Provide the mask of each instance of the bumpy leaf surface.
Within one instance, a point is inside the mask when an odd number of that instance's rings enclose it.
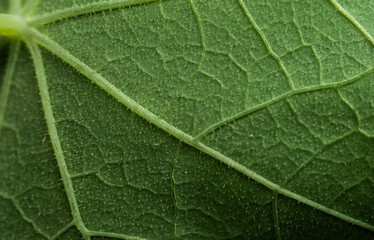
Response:
[[[283,1],[243,0],[162,0],[0,0],[0,12],[20,15],[27,20],[26,33],[19,40],[0,37],[0,72],[1,76],[0,109],[0,239],[284,239],[374,239],[374,1],[324,0],[287,0]]]

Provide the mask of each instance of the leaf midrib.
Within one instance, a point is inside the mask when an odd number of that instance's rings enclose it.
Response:
[[[19,43],[17,42],[11,44],[5,73],[4,77],[0,94],[0,133],[1,135],[1,131],[4,124],[4,117],[6,109],[6,105],[8,100],[11,84],[18,56],[19,47]]]
[[[62,179],[70,206],[75,223],[75,224],[84,237],[85,239],[89,239],[88,235],[88,231],[83,222],[81,216],[75,194],[70,174],[67,167],[62,148],[59,138],[55,119],[53,114],[52,105],[50,99],[46,76],[45,73],[44,65],[39,47],[38,48],[37,44],[32,40],[25,42],[31,53],[34,62],[35,68],[41,100],[48,129],[49,135],[57,161],[60,171]]]
[[[80,15],[98,12],[107,10],[120,8],[137,5],[144,4],[152,2],[159,1],[160,0],[115,0],[113,1],[92,3],[84,6],[74,7],[61,10],[48,14],[28,19],[28,25],[33,26],[43,25],[51,23],[65,19],[78,16]]]
[[[374,226],[360,220],[350,217],[311,200],[288,190],[272,182],[228,157],[198,141],[190,135],[171,125],[148,110],[143,107],[123,93],[95,71],[86,65],[56,43],[34,29],[30,32],[34,40],[41,45],[77,70],[117,100],[143,118],[148,121],[187,144],[207,154],[231,167],[258,182],[275,192],[279,193],[327,213],[349,222],[374,231]]]
[[[121,234],[106,232],[89,230],[85,225],[81,216],[79,208],[74,191],[74,189],[71,176],[68,169],[64,156],[61,144],[59,138],[56,123],[54,117],[47,84],[47,79],[45,73],[44,65],[40,50],[38,46],[34,40],[30,40],[25,42],[31,53],[34,62],[38,83],[39,91],[41,96],[41,100],[47,125],[50,138],[56,158],[66,193],[73,217],[73,221],[59,231],[56,235],[50,238],[53,239],[57,237],[67,230],[73,225],[77,227],[85,240],[89,240],[91,236],[115,237],[119,239],[134,240],[147,240],[142,238]]]
[[[176,128],[141,106],[112,85],[104,78],[58,45],[43,35],[39,33],[34,29],[32,32],[32,40],[28,43],[37,47],[34,41],[43,46],[83,74],[92,81],[122,103],[122,104],[136,112],[140,116],[182,141],[202,151],[262,184],[273,191],[294,199],[332,215],[370,230],[374,232],[374,226],[340,213],[285,189],[261,176],[252,171],[240,164],[198,141],[191,136]],[[112,5],[108,2],[99,4],[90,4],[84,7],[70,9],[61,11],[29,20],[29,23],[35,26],[49,23],[57,21],[63,18],[68,18],[92,12],[102,11],[110,9],[117,8],[149,2],[156,0],[117,0]],[[345,10],[334,0],[330,0],[334,7],[346,17],[356,27],[361,31],[370,42],[374,45],[374,40],[362,26]],[[252,111],[256,111],[255,107],[248,112],[236,117],[241,117],[248,114]],[[374,71],[372,69],[360,75],[364,76]],[[102,232],[94,232],[90,231],[91,234],[99,234]],[[130,237],[123,235],[116,235],[116,237]],[[298,93],[293,92],[286,95],[293,95]],[[326,87],[322,85],[322,90]],[[283,99],[278,99],[275,101],[280,101]],[[331,87],[337,87],[332,84]],[[355,80],[362,79],[360,77]],[[285,98],[290,96],[282,96]],[[310,89],[304,91],[310,91]]]

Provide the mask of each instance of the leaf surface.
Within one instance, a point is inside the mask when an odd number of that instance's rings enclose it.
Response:
[[[68,1],[10,1],[10,10],[27,16],[29,35],[21,40],[5,40],[1,51],[0,72],[3,76],[0,97],[0,209],[4,213],[0,220],[1,238],[12,239],[181,239],[372,239],[374,232],[374,67],[373,14],[359,3],[328,1],[170,1],[102,0]],[[0,12],[5,8],[5,1],[0,2]]]

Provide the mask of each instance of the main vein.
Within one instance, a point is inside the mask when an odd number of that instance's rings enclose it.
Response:
[[[40,0],[28,0],[24,5],[21,10],[22,14],[25,16],[26,16],[30,13]]]
[[[86,14],[97,12],[114,9],[147,3],[156,1],[158,0],[114,0],[116,1],[99,2],[88,4],[89,5],[78,6],[61,10],[37,17],[31,19],[27,22],[33,26],[46,24],[62,20],[68,18]]]
[[[84,75],[89,79],[124,105],[146,120],[185,143],[207,154],[258,182],[275,192],[286,196],[301,202],[346,221],[370,230],[374,232],[374,226],[360,220],[351,217],[329,208],[325,206],[288,190],[276,184],[256,173],[244,166],[236,162],[232,159],[213,149],[200,142],[197,142],[191,135],[187,134],[168,123],[140,105],[122,92],[95,71],[57,44],[45,36],[34,29],[32,29],[30,33],[33,39],[38,43],[56,55],[64,61]],[[55,134],[57,137],[57,132]]]
[[[360,31],[361,31],[366,38],[370,41],[373,46],[374,46],[374,39],[359,22],[350,14],[335,0],[330,0],[331,4],[343,15]]]
[[[13,42],[11,45],[8,61],[6,67],[6,71],[4,77],[0,95],[0,133],[3,126],[4,117],[10,91],[11,84],[13,77],[16,64],[18,56],[18,54],[20,46],[20,42],[18,40],[17,42]]]
[[[81,217],[76,198],[74,192],[73,186],[69,172],[65,161],[56,126],[54,117],[50,98],[48,89],[44,66],[41,53],[39,48],[34,41],[30,40],[26,43],[29,48],[34,61],[35,67],[41,99],[42,104],[50,137],[62,178],[62,179],[68,199],[71,209],[74,220],[77,227],[85,238],[85,239],[89,239],[88,231],[83,222]]]

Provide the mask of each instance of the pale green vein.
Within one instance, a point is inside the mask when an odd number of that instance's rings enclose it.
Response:
[[[4,77],[0,95],[0,134],[3,125],[6,108],[7,103],[10,92],[11,83],[13,78],[15,68],[18,56],[18,54],[20,46],[20,42],[18,40],[17,42],[13,42],[11,46],[7,64],[6,67],[6,71]]]
[[[24,16],[27,16],[25,15],[29,14],[30,10],[31,12],[32,10],[37,4],[40,0],[29,0],[23,5],[25,6],[23,6],[21,11]]]
[[[93,231],[88,231],[88,235],[92,237],[94,236],[103,237],[115,238],[119,239],[130,240],[148,240],[146,239],[122,234],[113,233],[109,232]]]
[[[106,80],[102,76],[65,50],[58,45],[54,42],[34,29],[30,33],[34,39],[36,41],[50,51],[56,55],[76,69],[96,84],[101,88],[107,92],[120,102],[125,105],[140,116],[144,116],[145,119],[153,123],[158,126],[165,131],[175,136],[180,139],[184,139],[191,144],[194,142],[194,139],[190,136],[166,122],[140,105],[132,99],[123,93],[113,85]]]
[[[363,129],[362,130],[361,124],[361,120],[359,115],[357,111],[354,107],[342,94],[339,90],[338,88],[337,91],[337,92],[342,101],[344,102],[353,113],[354,114],[357,121],[357,129],[360,133],[368,138],[373,138],[374,136],[372,135],[371,135]]]
[[[360,184],[369,179],[370,176],[367,176],[367,175],[363,177],[349,186],[347,187],[346,188],[343,184],[344,189],[329,200],[328,205],[329,206],[333,204],[336,200],[343,196],[343,194],[348,192],[350,190],[356,187]]]
[[[38,234],[42,235],[46,238],[48,238],[48,234],[44,233],[37,225],[33,220],[26,216],[25,212],[22,209],[18,204],[16,200],[12,197],[6,194],[2,193],[0,193],[0,197],[1,197],[7,200],[11,201],[14,207],[22,217],[27,223],[31,224],[31,225]]]
[[[102,177],[100,173],[96,173],[95,176],[105,185],[110,186],[108,187],[118,188],[122,189],[123,187],[123,185],[115,184],[109,182],[103,177]],[[87,174],[89,173],[85,172],[86,175],[89,175]]]
[[[357,122],[357,129],[360,129],[360,118],[358,113],[349,101],[342,95],[341,91],[338,90],[340,89],[336,89],[336,91],[338,95],[342,101],[351,111],[354,115]]]
[[[267,40],[265,35],[264,35],[252,16],[249,11],[245,5],[242,0],[238,0],[239,3],[242,9],[252,25],[255,29],[261,38],[264,44],[267,49],[269,54],[277,61],[279,65],[286,77],[290,86],[291,90],[295,89],[293,82],[291,80],[290,75],[287,71],[278,55],[273,51],[270,45],[268,40]]]
[[[81,15],[98,12],[108,10],[137,5],[156,1],[158,0],[117,0],[115,1],[102,2],[98,2],[90,4],[71,8],[58,11],[52,13],[29,19],[28,22],[30,26],[42,25],[46,24]]]
[[[353,130],[326,144],[318,150],[309,158],[304,162],[289,175],[282,183],[283,186],[287,185],[292,179],[294,177],[299,173],[310,163],[321,153],[336,143],[350,136],[356,132],[357,131]]]
[[[34,61],[36,74],[38,80],[38,84],[43,108],[45,116],[50,138],[55,154],[60,171],[62,179],[71,209],[74,218],[75,224],[85,238],[88,239],[88,231],[83,222],[81,217],[76,198],[74,192],[73,186],[67,166],[65,161],[56,126],[49,94],[46,76],[45,73],[44,65],[39,47],[33,41],[29,40],[26,44],[27,44],[29,48]]]
[[[174,239],[177,239],[177,224],[179,212],[177,201],[175,183],[175,177],[174,172],[175,174],[175,169],[176,163],[179,157],[180,152],[182,147],[182,142],[180,141],[175,155],[173,159],[173,161],[170,179],[171,179],[171,188],[172,196],[174,207],[175,214],[174,215],[174,222],[173,227]]]
[[[259,110],[266,108],[279,102],[287,99],[293,96],[304,93],[324,90],[328,89],[332,89],[344,86],[355,82],[361,79],[374,72],[374,68],[350,79],[345,80],[340,82],[336,82],[320,85],[312,86],[295,90],[291,90],[284,93],[274,98],[252,107],[244,110],[236,114],[222,120],[212,125],[208,128],[204,130],[195,137],[195,141],[201,141],[204,137],[225,125],[226,125]]]
[[[274,226],[277,240],[281,240],[280,229],[279,223],[278,210],[278,193],[274,192],[273,195],[273,205],[272,203],[273,210]]]
[[[168,123],[140,105],[115,87],[99,74],[54,42],[34,29],[30,33],[31,37],[37,42],[56,55],[71,66],[77,70],[125,106],[146,120],[185,143],[207,154],[247,176],[267,187],[271,190],[306,204],[343,220],[370,230],[374,232],[374,226],[361,220],[355,219],[297,194],[286,189],[278,185],[263,177],[244,166],[236,162],[232,159],[213,149],[200,142],[195,141],[191,135],[187,134]]]
[[[48,240],[53,240],[57,239],[68,230],[73,226],[74,226],[74,221],[71,222],[62,228],[53,236]]]
[[[190,5],[196,20],[200,34],[201,42],[203,49],[206,50],[205,37],[203,32],[203,28],[201,22],[200,17],[195,6],[193,2],[193,0],[189,0]]]
[[[351,15],[335,0],[330,0],[331,4],[342,14],[360,31],[361,31],[368,40],[374,45],[374,39],[359,22]]]
[[[189,2],[192,11],[196,20],[200,35],[200,39],[201,45],[203,50],[200,56],[200,59],[197,72],[198,71],[202,72],[201,71],[201,66],[203,61],[205,57],[205,54],[207,50],[205,41],[205,37],[202,26],[201,19],[193,2],[193,0],[189,0]],[[219,80],[218,82],[220,86],[221,85],[222,87],[222,82],[221,84]],[[211,76],[211,77],[217,81],[217,80],[215,77]]]

